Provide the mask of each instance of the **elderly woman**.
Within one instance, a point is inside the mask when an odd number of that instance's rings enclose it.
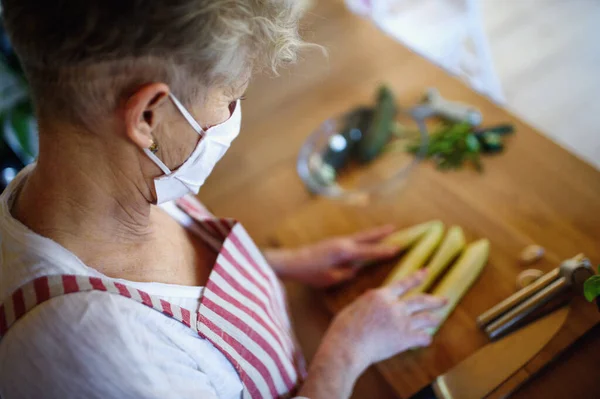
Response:
[[[2,0],[5,23],[30,81],[39,124],[39,157],[37,163],[23,170],[0,197],[0,395],[4,398],[240,398],[291,397],[332,398],[349,396],[356,378],[371,364],[413,347],[429,344],[427,329],[438,322],[430,312],[444,305],[443,299],[426,296],[397,299],[424,277],[418,274],[393,286],[371,291],[335,317],[307,372],[293,336],[278,276],[322,286],[352,277],[356,262],[392,257],[396,251],[378,242],[392,230],[386,227],[293,250],[259,251],[237,220],[215,218],[193,197],[241,129],[241,100],[252,71],[292,61],[302,43],[296,30],[301,9],[298,0],[179,0],[175,1],[125,0]]]

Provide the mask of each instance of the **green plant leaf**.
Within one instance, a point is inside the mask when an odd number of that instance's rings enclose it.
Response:
[[[600,275],[594,275],[587,279],[584,283],[584,294],[587,300],[591,302],[597,297],[600,296]]]
[[[480,145],[479,142],[474,134],[471,133],[466,136],[465,142],[466,146],[468,152],[473,153],[479,153],[480,149]]]

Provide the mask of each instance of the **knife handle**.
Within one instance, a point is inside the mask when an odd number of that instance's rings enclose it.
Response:
[[[503,315],[510,311],[511,309],[525,301],[530,297],[535,294],[560,277],[560,272],[559,268],[556,268],[536,280],[536,281],[520,290],[485,312],[477,318],[477,323],[479,327],[484,328]]]
[[[432,386],[432,384],[428,385],[412,396],[411,395],[410,399],[441,399],[443,398],[438,398]]]
[[[486,327],[485,331],[492,340],[503,334],[516,324],[542,306],[557,296],[567,288],[567,281],[565,277],[560,278],[544,288],[537,293],[520,304]]]

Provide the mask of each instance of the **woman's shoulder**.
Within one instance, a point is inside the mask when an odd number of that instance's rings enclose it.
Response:
[[[38,373],[38,384],[56,392],[52,397],[82,397],[71,394],[64,396],[62,383],[75,384],[76,389],[83,389],[86,393],[90,387],[104,393],[106,397],[173,397],[171,379],[183,378],[187,383],[195,378],[203,378],[196,364],[190,356],[176,344],[174,336],[164,329],[151,312],[159,313],[130,299],[104,292],[93,291],[74,293],[53,298],[41,304],[16,322],[0,342],[0,369],[11,368],[12,379],[0,377],[0,385],[9,384],[15,392],[30,389],[20,382],[32,379],[32,375]],[[205,381],[204,388],[209,398],[214,394],[209,382]],[[180,374],[172,375],[169,369],[180,370]]]
[[[5,213],[0,212],[0,302],[10,295],[20,287],[37,278],[44,276],[72,274],[98,277],[102,276],[100,273],[86,266],[73,254],[52,240],[34,233]]]
[[[83,290],[85,291],[67,293],[53,297],[32,307],[10,327],[0,344],[12,336],[27,337],[26,339],[55,340],[60,343],[68,336],[67,342],[75,344],[93,339],[100,339],[105,346],[118,345],[131,341],[142,342],[146,341],[171,343],[182,335],[198,338],[197,334],[188,327],[176,320],[165,315],[160,312],[133,299],[118,294],[100,290]],[[3,303],[5,305],[15,302],[10,300]],[[27,297],[27,286],[23,291]]]
[[[36,165],[32,164],[22,170],[0,195],[0,300],[2,300],[21,286],[34,279],[45,275],[68,274],[99,276],[98,272],[88,267],[76,256],[58,243],[31,230],[14,217],[11,212],[16,196],[21,189],[28,176]]]
[[[7,237],[4,231],[0,230],[0,304],[17,290],[34,280],[44,276],[67,275],[79,275],[93,277],[103,277],[100,273],[84,265],[70,254],[59,250],[54,245],[47,245],[43,242],[36,245],[31,241],[24,243],[16,240],[12,237]]]
[[[22,341],[52,341],[69,343],[69,346],[96,339],[101,340],[104,346],[118,345],[128,341],[128,337],[136,336],[135,340],[141,341],[145,339],[160,339],[162,327],[156,320],[163,322],[171,320],[155,310],[128,298],[103,291],[81,291],[56,296],[35,306],[13,324],[0,343],[13,337],[18,337]]]

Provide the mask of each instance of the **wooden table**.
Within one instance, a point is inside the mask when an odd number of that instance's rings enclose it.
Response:
[[[381,375],[371,369],[357,385],[354,396],[368,398],[407,397],[485,344],[486,340],[474,325],[474,317],[514,291],[515,276],[521,269],[517,262],[519,251],[533,242],[547,248],[547,256],[538,266],[545,271],[556,267],[561,260],[583,252],[595,262],[600,261],[600,173],[507,112],[476,93],[435,66],[385,36],[369,23],[348,13],[340,0],[319,3],[305,21],[309,29],[306,39],[325,46],[330,53],[327,59],[317,49],[304,54],[302,62],[278,78],[262,77],[253,82],[243,107],[243,132],[203,188],[200,197],[216,214],[237,217],[261,246],[295,246],[389,222],[405,226],[437,218],[449,224],[461,224],[469,238],[488,237],[492,244],[490,261],[480,279],[439,332],[432,348],[415,354],[404,354],[377,365]],[[485,124],[513,122],[517,130],[503,155],[484,159],[485,173],[479,174],[471,170],[443,173],[424,163],[415,170],[406,188],[367,208],[359,208],[311,196],[296,175],[295,164],[298,151],[306,137],[324,120],[359,104],[372,102],[375,86],[385,81],[396,93],[401,105],[409,106],[417,102],[426,87],[435,86],[446,97],[477,106],[483,112]],[[377,285],[392,267],[383,265],[364,274],[351,284],[333,293],[318,293],[294,284],[288,284],[290,302],[300,341],[308,359],[312,357],[331,317],[324,304],[337,308],[366,288]],[[594,307],[581,300],[575,300],[567,324],[542,352],[502,388],[507,390],[518,385],[595,325],[600,318]],[[393,389],[382,383],[382,374]]]

